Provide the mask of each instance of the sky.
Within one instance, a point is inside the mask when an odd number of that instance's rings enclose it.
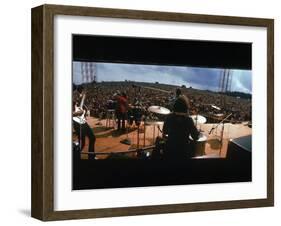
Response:
[[[195,67],[177,66],[149,65],[114,63],[94,63],[97,77],[97,82],[106,81],[122,81],[127,80],[141,82],[149,82],[154,83],[156,82],[181,86],[192,87],[197,89],[206,90],[219,91],[219,84],[222,73],[224,69]],[[237,91],[247,93],[252,93],[252,74],[251,70],[243,70],[231,69],[230,72],[232,74],[231,91]],[[73,80],[74,84],[79,84],[83,83],[83,79],[81,66],[81,62],[73,62]]]

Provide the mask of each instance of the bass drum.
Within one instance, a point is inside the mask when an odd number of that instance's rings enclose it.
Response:
[[[207,136],[201,133],[200,132],[198,140],[196,141],[193,140],[191,136],[189,138],[194,147],[194,154],[195,158],[197,156],[201,156],[205,155],[205,149],[207,140]]]

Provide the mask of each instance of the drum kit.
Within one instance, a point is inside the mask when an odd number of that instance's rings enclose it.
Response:
[[[137,149],[139,149],[140,137],[140,124],[143,119],[144,130],[143,141],[143,146],[145,146],[147,134],[147,126],[153,126],[152,143],[154,144],[156,140],[156,132],[158,133],[157,137],[159,137],[159,132],[163,133],[162,132],[160,127],[164,125],[164,120],[167,115],[171,113],[170,109],[160,106],[154,106],[154,105],[147,108],[147,111],[145,108],[138,106],[130,106],[131,109],[128,114],[128,121],[131,126],[134,120],[137,127]],[[205,148],[207,141],[207,135],[205,135],[203,130],[201,130],[201,126],[207,122],[207,118],[202,115],[196,114],[190,116],[199,132],[199,137],[195,142],[191,136],[187,138],[193,144],[194,148],[194,156],[200,156],[205,155]],[[212,104],[212,108],[218,110],[222,110],[218,107]],[[225,115],[218,113],[217,118],[221,118]],[[215,128],[212,127],[211,131],[206,133],[209,135]],[[156,128],[158,129],[157,132]]]
[[[151,106],[147,109],[148,115],[148,117],[145,117],[144,122],[144,129],[143,144],[145,147],[146,137],[146,132],[147,126],[153,126],[152,144],[156,141],[156,128],[158,129],[158,135],[157,137],[159,137],[159,132],[163,133],[162,132],[160,128],[164,123],[164,121],[159,120],[159,115],[161,116],[165,116],[171,113],[172,112],[168,109],[164,107],[160,106]],[[196,127],[200,126],[199,132],[200,131],[199,137],[197,141],[193,141],[192,137],[186,138],[188,139],[192,142],[194,143],[195,151],[195,156],[199,156],[204,155],[205,147],[207,140],[207,136],[203,134],[201,129],[201,125],[206,123],[207,121],[206,117],[196,114],[198,115],[192,115],[190,116],[194,123]],[[139,130],[138,128],[137,144],[137,148],[139,148]]]
[[[153,139],[152,137],[153,142],[155,141],[156,127],[158,128],[158,136],[159,134],[159,130],[160,126],[163,126],[164,122],[164,121],[159,120],[160,117],[170,114],[170,110],[164,107],[158,106],[150,106],[147,110],[143,107],[139,105],[134,106],[130,104],[128,114],[128,123],[131,127],[132,126],[134,122],[137,127],[137,149],[139,149],[140,139],[140,126],[143,119],[144,123],[143,122],[144,127],[143,146],[145,146],[146,136],[146,127],[149,126],[153,126]],[[127,138],[125,139],[120,142],[126,144],[130,145],[131,143],[130,141],[129,143],[128,132],[128,127],[127,130]]]

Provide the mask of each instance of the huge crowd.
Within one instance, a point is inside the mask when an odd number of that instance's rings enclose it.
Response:
[[[175,97],[175,92],[177,87],[171,85],[167,85],[155,83],[139,83],[127,81],[122,82],[104,82],[88,84],[84,86],[84,90],[86,90],[85,104],[90,111],[91,115],[95,117],[102,118],[106,117],[106,114],[111,103],[114,103],[115,96],[119,93],[125,93],[127,97],[129,106],[140,105],[144,111],[153,105],[165,107],[172,110],[173,106],[173,101]],[[251,121],[251,99],[247,99],[220,94],[216,92],[198,90],[193,88],[188,88],[182,87],[181,89],[183,94],[187,96],[190,102],[190,109],[189,111],[190,115],[195,114],[199,114],[205,116],[210,121],[218,119],[217,115],[223,116],[232,115],[227,120],[233,123],[238,123],[247,121]],[[74,101],[79,102],[79,96],[77,91],[75,90],[73,94]]]

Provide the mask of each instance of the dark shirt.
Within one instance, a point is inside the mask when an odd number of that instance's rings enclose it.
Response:
[[[172,114],[168,115],[163,127],[163,131],[164,135],[167,135],[167,140],[166,147],[164,151],[164,153],[165,157],[170,158],[189,158],[192,156],[192,152],[189,140],[189,136],[191,136],[193,140],[197,140],[199,135],[199,133],[196,128],[192,119],[186,114],[179,115],[175,113],[170,113]]]

